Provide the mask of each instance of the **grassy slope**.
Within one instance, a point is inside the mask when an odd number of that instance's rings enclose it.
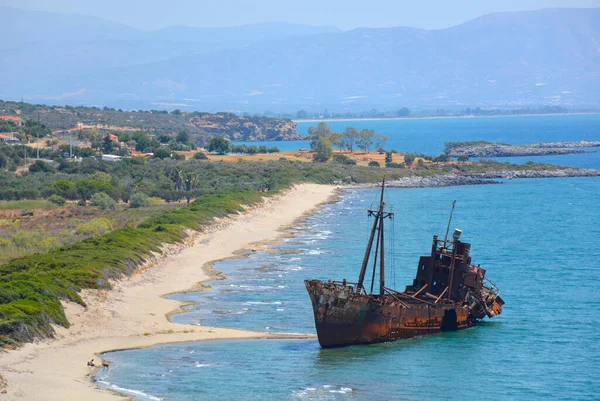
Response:
[[[122,228],[102,236],[85,240],[44,254],[36,254],[16,259],[0,267],[0,344],[11,345],[40,338],[51,337],[54,333],[51,323],[67,327],[69,323],[59,300],[65,299],[82,304],[85,303],[77,292],[85,288],[98,288],[99,278],[108,279],[129,274],[153,252],[159,251],[162,244],[180,242],[183,238],[185,228],[200,229],[211,222],[214,217],[221,217],[242,209],[242,205],[255,204],[264,194],[257,192],[235,192],[237,193],[208,195],[201,198],[188,207],[166,212],[141,224],[135,228]]]

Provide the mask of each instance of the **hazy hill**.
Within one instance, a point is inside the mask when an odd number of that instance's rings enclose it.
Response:
[[[341,107],[348,104],[379,105],[504,105],[557,104],[571,106],[598,105],[600,85],[600,9],[548,9],[539,11],[491,14],[448,29],[431,31],[408,28],[358,29],[346,32],[330,32],[261,41],[244,47],[214,49],[207,53],[192,52],[181,55],[174,55],[156,45],[165,59],[128,66],[112,65],[62,76],[53,72],[24,78],[16,70],[14,79],[0,81],[0,96],[10,97],[25,96],[56,97],[63,93],[80,93],[67,101],[95,102],[130,107],[141,102],[176,103],[180,108],[188,105],[192,108],[228,107],[240,109],[289,108],[319,104]],[[196,36],[174,29],[162,33],[168,38],[190,38]]]
[[[0,43],[0,97],[19,99],[23,96],[43,100],[59,100],[70,95],[69,85],[63,86],[54,85],[49,81],[83,73],[102,79],[108,68],[138,65],[184,56],[215,52],[221,50],[242,48],[257,43],[277,39],[304,36],[328,32],[339,32],[337,28],[325,26],[316,26],[282,23],[266,23],[220,28],[171,27],[153,31],[144,31],[99,18],[82,15],[31,11],[0,7],[0,14],[3,22],[0,26],[0,37],[5,38]]]

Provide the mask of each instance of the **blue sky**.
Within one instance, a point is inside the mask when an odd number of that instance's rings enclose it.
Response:
[[[299,1],[281,0],[96,0],[0,0],[0,5],[25,9],[77,13],[97,16],[119,22],[142,29],[155,29],[167,26],[181,25],[194,26],[227,26],[263,22],[288,22],[318,25],[333,25],[345,30],[360,27],[409,26],[428,29],[437,29],[452,26],[491,12],[530,10],[551,7],[600,7],[600,0],[504,0],[500,1],[478,0],[308,0]]]

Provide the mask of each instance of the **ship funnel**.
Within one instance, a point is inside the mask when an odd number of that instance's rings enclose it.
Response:
[[[456,228],[453,234],[453,237],[455,241],[459,239],[462,233],[462,230],[458,228]]]

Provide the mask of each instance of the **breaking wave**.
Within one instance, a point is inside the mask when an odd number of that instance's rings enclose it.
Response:
[[[132,395],[146,399],[154,401],[162,401],[163,398],[156,397],[146,393],[142,391],[121,387],[106,381],[100,380],[97,382],[113,390],[124,393]]]

